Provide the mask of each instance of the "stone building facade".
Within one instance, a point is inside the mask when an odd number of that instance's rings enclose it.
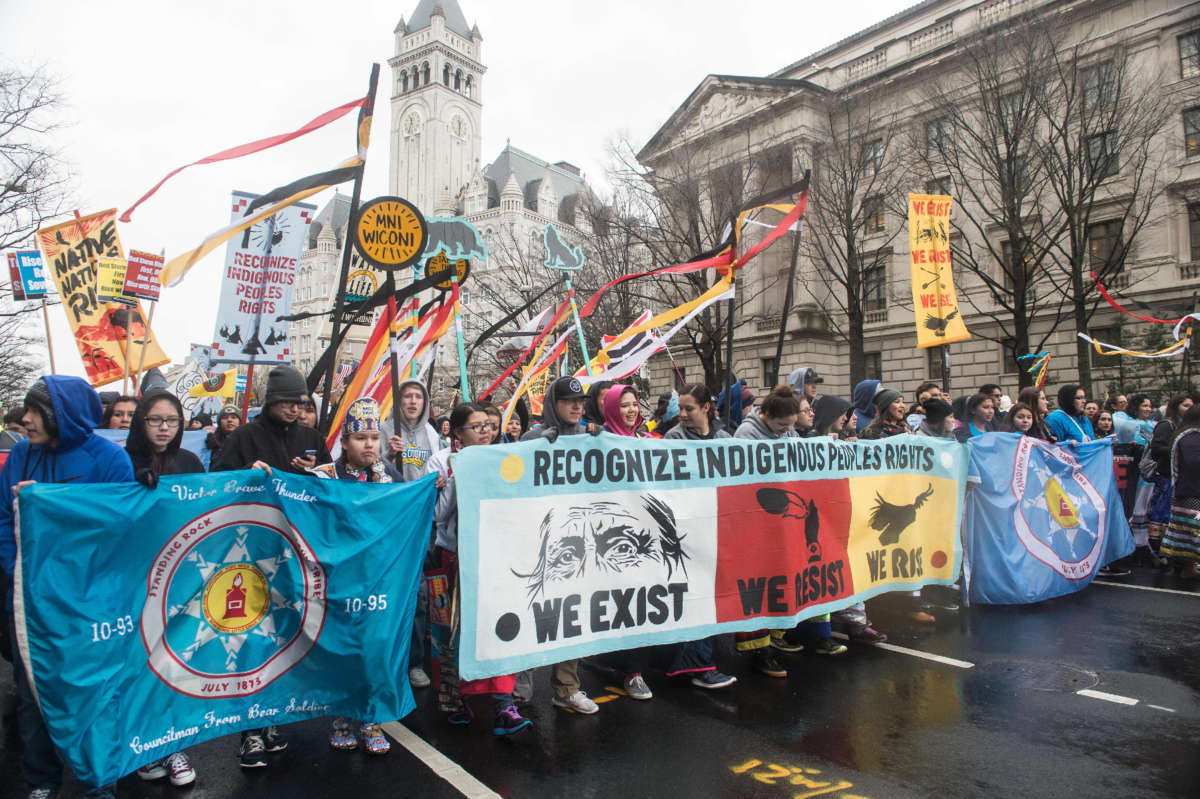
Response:
[[[1181,0],[1071,2],[1067,0],[926,0],[767,76],[708,75],[639,152],[639,160],[650,169],[669,170],[674,155],[684,149],[703,153],[715,163],[741,164],[748,171],[770,161],[773,171],[766,179],[785,185],[803,174],[820,142],[822,102],[828,94],[873,89],[908,131],[921,132],[930,115],[921,102],[921,87],[931,74],[946,75],[962,67],[963,42],[978,31],[1008,24],[1022,14],[1044,14],[1067,23],[1073,34],[1096,40],[1098,50],[1119,43],[1142,74],[1155,75],[1171,107],[1171,121],[1150,146],[1164,151],[1171,176],[1128,254],[1116,284],[1128,299],[1153,304],[1188,302],[1200,288],[1200,7]],[[800,257],[782,364],[773,364],[790,255],[787,247],[777,245],[746,279],[773,281],[773,289],[755,292],[751,281],[735,338],[734,372],[763,390],[775,368],[781,376],[800,363],[816,367],[825,377],[824,392],[849,396],[848,345],[836,332],[842,322],[814,264]],[[876,242],[891,251],[866,310],[865,345],[868,373],[911,397],[918,383],[940,376],[940,352],[917,349],[910,292],[906,219],[890,207],[880,212]],[[1014,397],[1020,376],[1010,345],[984,336],[1002,337],[993,321],[961,300],[968,295],[987,303],[982,279],[955,269],[961,307],[974,338],[950,346],[952,392],[963,394],[987,382],[997,382]],[[1047,348],[1053,353],[1047,386],[1071,380],[1076,372],[1076,331],[1069,318],[1060,324],[1040,316],[1031,324],[1035,334],[1050,333]],[[1103,306],[1091,320],[1090,333],[1104,340],[1138,331],[1134,322]],[[1111,383],[1120,383],[1130,359],[1093,357],[1095,394],[1102,396]],[[657,391],[674,382],[671,364],[651,361],[651,382]],[[689,378],[701,375],[696,358],[680,347],[675,355]],[[908,190],[919,193],[930,189],[925,181]],[[1034,285],[1033,290],[1050,291],[1050,285]],[[1101,210],[1096,224],[1107,223]]]

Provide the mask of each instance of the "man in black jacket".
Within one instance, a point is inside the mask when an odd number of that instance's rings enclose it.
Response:
[[[307,398],[307,387],[302,374],[292,367],[280,365],[269,372],[263,410],[253,421],[231,432],[212,462],[211,471],[268,467],[299,474],[319,464],[330,463],[332,459],[319,431],[297,423],[301,405]]]
[[[297,423],[301,405],[307,398],[307,386],[302,374],[292,367],[279,365],[269,372],[263,410],[253,421],[234,429],[215,456],[210,471],[254,468],[273,469],[300,474],[317,465],[330,463],[332,459],[318,430]],[[261,768],[268,764],[264,753],[281,751],[288,745],[275,726],[242,731],[239,763],[244,768]]]

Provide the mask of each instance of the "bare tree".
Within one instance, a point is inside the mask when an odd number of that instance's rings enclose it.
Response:
[[[916,175],[924,176],[932,193],[950,193],[958,200],[952,222],[950,242],[953,264],[973,277],[975,286],[964,285],[959,294],[971,309],[995,323],[993,331],[978,325],[971,334],[1010,344],[1013,356],[1039,349],[1052,335],[1064,312],[1065,296],[1046,290],[1055,234],[1061,224],[1061,213],[1045,200],[1049,179],[1041,153],[1046,146],[1046,109],[1043,103],[1045,71],[1053,62],[1054,42],[1039,32],[1040,21],[1024,16],[1003,27],[988,29],[962,42],[960,67],[943,80],[930,83],[923,99],[932,112],[910,138]],[[1048,313],[1054,322],[1034,341],[1033,319]],[[1021,386],[1031,383],[1030,375],[1020,369]]]
[[[1039,153],[1058,227],[1050,238],[1048,277],[1068,301],[1076,332],[1085,332],[1101,300],[1088,274],[1094,271],[1101,282],[1126,287],[1131,279],[1129,257],[1133,244],[1179,168],[1172,169],[1167,147],[1156,145],[1173,112],[1156,75],[1139,75],[1125,42],[1107,43],[1084,37],[1070,48],[1059,50],[1052,45],[1058,37],[1051,26],[1040,26],[1035,35],[1046,38],[1047,69],[1042,70],[1042,91],[1038,94],[1048,133]],[[1081,339],[1076,339],[1079,383],[1091,387],[1091,345]]]
[[[686,262],[722,244],[735,216],[745,203],[771,189],[791,185],[793,169],[790,142],[777,141],[751,148],[749,138],[731,156],[719,157],[700,141],[681,141],[648,166],[641,164],[629,140],[617,140],[610,148],[609,183],[615,188],[608,206],[614,210],[605,230],[610,249],[625,248],[651,269]],[[728,334],[728,304],[723,302],[706,307],[682,331],[687,346],[696,355],[703,371],[703,382],[713,391],[721,390],[726,375],[725,351]],[[677,306],[706,292],[722,277],[714,269],[631,283],[625,287],[624,301],[659,309]],[[767,318],[756,300],[779,294],[781,269],[771,272],[755,265],[761,277],[755,281],[739,277],[734,315],[740,325]]]
[[[899,151],[903,144],[895,114],[880,109],[878,102],[870,93],[828,95],[821,117],[820,143],[814,148],[812,183],[801,249],[816,267],[817,283],[826,290],[822,296],[810,291],[818,305],[825,305],[827,298],[845,316],[846,325],[832,325],[849,345],[851,386],[865,378],[864,327],[867,312],[887,308],[887,265],[891,260],[891,245],[904,226],[885,224],[888,211],[904,214],[907,177]]]
[[[40,374],[44,363],[37,354],[38,347],[44,346],[43,340],[31,334],[27,320],[19,312],[0,312],[0,407],[6,411],[20,405],[29,385]],[[11,287],[6,283],[0,283],[0,294],[10,295]]]
[[[57,215],[66,207],[67,170],[59,155],[49,144],[48,136],[61,125],[53,119],[61,104],[54,82],[41,71],[26,73],[13,69],[0,69],[0,249],[22,245],[48,219]]]

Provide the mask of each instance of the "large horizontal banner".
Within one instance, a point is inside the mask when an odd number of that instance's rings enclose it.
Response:
[[[967,549],[969,554],[968,584],[971,601],[988,604],[1026,604],[1077,591],[1089,585],[1098,568],[1133,552],[1134,545],[1115,479],[1111,438],[1061,448],[1026,435],[997,433],[971,438],[971,479],[979,484],[970,492],[965,515]]]
[[[602,434],[467,449],[455,456],[454,469],[458,495],[462,614],[460,670],[465,679],[483,678],[603,652],[702,638],[717,633],[790,625],[881,593],[955,582],[960,568],[959,519],[967,466],[967,447],[956,442],[910,436],[850,444],[827,439],[673,441],[625,438]]]
[[[242,730],[337,714],[372,720],[399,719],[415,708],[407,676],[408,650],[418,584],[436,493],[432,477],[408,484],[368,485],[253,470],[164,478],[154,491],[137,484],[29,485],[19,495],[15,613],[18,637],[50,735],[77,777],[90,784],[107,784],[147,763],[202,741]]]

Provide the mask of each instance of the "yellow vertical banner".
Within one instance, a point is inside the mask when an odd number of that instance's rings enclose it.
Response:
[[[169,362],[147,325],[139,303],[130,307],[101,303],[98,294],[98,258],[124,258],[116,227],[116,209],[110,209],[40,229],[37,235],[49,275],[53,278],[78,347],[90,384],[101,386],[123,378],[125,374],[125,351],[128,343],[134,344],[130,357],[137,358],[145,346],[145,369]]]
[[[910,242],[912,293],[917,335],[917,348],[933,347],[969,339],[970,335],[960,313],[952,275],[949,236],[952,197],[945,195],[909,194],[908,199],[908,219]]]

